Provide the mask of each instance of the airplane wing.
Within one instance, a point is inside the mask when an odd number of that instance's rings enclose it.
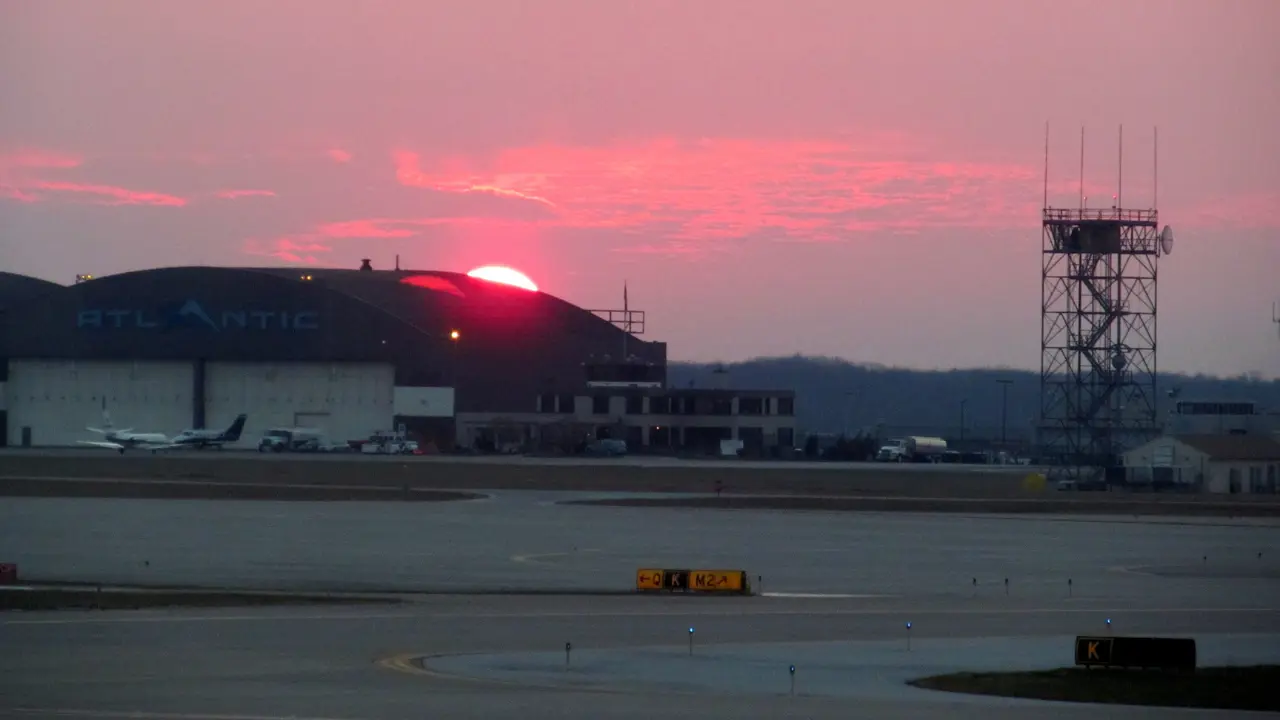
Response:
[[[76,441],[80,444],[117,450],[125,449],[122,444],[108,441],[85,441]]]
[[[153,452],[186,447],[189,445],[185,443],[144,443],[135,446],[135,449],[144,450]]]

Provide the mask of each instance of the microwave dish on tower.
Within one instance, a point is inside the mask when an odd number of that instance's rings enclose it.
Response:
[[[1170,226],[1165,225],[1160,234],[1160,244],[1163,255],[1171,255],[1172,250],[1174,243],[1174,237],[1173,232]]]

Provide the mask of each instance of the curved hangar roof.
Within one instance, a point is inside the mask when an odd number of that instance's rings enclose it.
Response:
[[[448,272],[386,271],[302,268],[175,267],[130,272],[106,276],[40,294],[40,302],[23,302],[10,309],[7,338],[11,356],[60,358],[193,359],[252,361],[387,361],[396,363],[405,384],[430,384],[452,374],[538,374],[539,388],[568,387],[581,383],[581,365],[590,355],[620,352],[624,332],[602,318],[554,296]],[[665,364],[665,344],[628,340],[627,351],[647,362]]]
[[[0,310],[18,305],[28,300],[64,287],[55,282],[33,277],[0,271]]]

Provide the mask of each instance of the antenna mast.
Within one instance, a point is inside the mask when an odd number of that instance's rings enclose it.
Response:
[[[1044,178],[1043,201],[1042,208],[1048,208],[1047,196],[1048,192],[1049,170],[1049,121],[1045,122],[1045,145],[1044,168]]]
[[[1079,201],[1079,207],[1082,212],[1084,209],[1085,198],[1084,191],[1084,174],[1085,152],[1084,148],[1085,134],[1085,129],[1082,124],[1081,132],[1080,155]]]
[[[1119,127],[1119,149],[1118,172],[1117,202],[1116,204],[1117,208],[1123,207],[1122,199],[1123,177],[1123,123]]]

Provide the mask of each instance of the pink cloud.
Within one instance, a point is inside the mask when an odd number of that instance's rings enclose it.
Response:
[[[462,193],[484,193],[502,197],[532,201],[549,206],[555,206],[552,202],[532,192],[520,188],[527,187],[527,178],[502,175],[461,177],[455,174],[430,174],[423,171],[419,154],[406,151],[398,151],[392,155],[396,166],[396,177],[401,184],[406,186],[427,188],[440,191]]]
[[[266,190],[258,190],[248,189],[244,190],[234,189],[232,190],[225,190],[217,192],[216,196],[223,199],[236,199],[248,197],[278,197],[274,191]]]
[[[353,158],[352,154],[344,150],[337,148],[333,148],[326,152],[327,156],[335,162],[338,163],[349,163]]]
[[[281,237],[267,240],[249,239],[245,241],[243,250],[246,254],[263,257],[269,257],[289,263],[296,264],[316,265],[321,262],[317,255],[331,252],[331,247],[304,237]]]
[[[879,158],[868,153],[867,144],[838,141],[775,141],[722,138],[687,142],[661,138],[642,143],[593,147],[542,146],[507,149],[487,158],[443,157],[432,162],[428,173],[419,154],[403,150],[394,155],[398,182],[404,185],[462,192],[481,192],[540,201],[557,210],[554,218],[529,222],[569,227],[627,229],[668,226],[670,239],[700,241],[758,236],[804,241],[840,241],[852,233],[882,230],[918,230],[931,227],[1003,227],[1036,225],[1039,205],[1036,167],[1008,164],[884,159],[896,155],[914,155],[917,151],[884,147]]]
[[[391,219],[368,218],[322,224],[316,228],[315,233],[323,237],[337,239],[383,239],[412,237],[417,233],[408,226],[426,221],[418,221]]]
[[[92,203],[112,206],[139,205],[180,207],[188,204],[186,199],[170,194],[138,190],[107,184],[44,179],[44,172],[81,169],[85,166],[82,158],[61,153],[27,150],[0,155],[0,196],[28,203],[44,201],[54,197],[66,196],[87,198]]]
[[[62,182],[37,181],[29,186],[38,190],[91,196],[96,204],[115,205],[143,205],[180,207],[187,205],[187,199],[163,193],[133,190],[116,186]]]

